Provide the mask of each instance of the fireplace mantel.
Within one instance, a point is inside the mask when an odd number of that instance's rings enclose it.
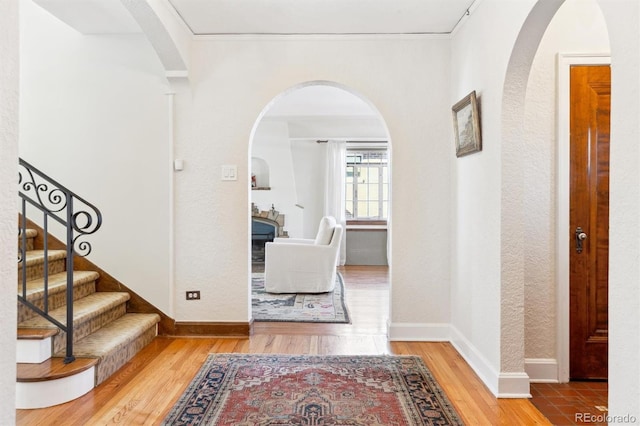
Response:
[[[252,220],[258,222],[267,224],[272,226],[276,229],[275,236],[278,237],[288,237],[288,232],[284,230],[285,222],[285,215],[279,213],[272,204],[272,209],[264,211],[260,211],[254,203],[252,203],[251,211],[252,213]]]

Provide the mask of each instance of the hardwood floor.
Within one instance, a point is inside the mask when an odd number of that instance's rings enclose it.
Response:
[[[251,338],[212,338],[206,337],[184,338],[158,337],[113,376],[89,393],[75,401],[45,409],[17,411],[17,425],[156,425],[160,423],[199,369],[209,353],[354,354],[418,354],[432,372],[467,425],[550,425],[528,399],[496,399],[449,343],[405,342],[388,342],[386,338],[386,323],[388,315],[388,280],[386,267],[346,267],[341,269],[345,282],[347,303],[352,320],[350,324],[255,323]]]

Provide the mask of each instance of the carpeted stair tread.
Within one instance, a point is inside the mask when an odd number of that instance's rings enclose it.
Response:
[[[49,276],[48,286],[49,294],[51,295],[55,293],[66,291],[67,273],[65,272],[56,273]],[[43,297],[44,293],[44,278],[39,278],[27,282],[26,286],[27,288],[26,293],[28,301],[34,298]],[[73,271],[73,281],[74,285],[82,284],[97,280],[100,275],[94,271]],[[21,286],[18,284],[18,293],[21,294]]]
[[[130,298],[130,294],[123,292],[98,292],[79,299],[74,302],[74,324],[84,322],[90,318],[95,317],[121,304],[126,303]],[[42,317],[38,316],[22,322],[18,324],[18,328],[55,328],[55,326]],[[49,314],[54,318],[64,324],[66,324],[66,306],[50,311]]]
[[[45,255],[45,250],[30,250],[26,252],[26,265],[29,266],[38,265],[36,264],[44,263]],[[67,254],[66,250],[47,250],[47,253],[49,261],[50,262],[61,259],[65,259]],[[20,267],[21,263],[17,266]]]
[[[31,228],[27,228],[25,233],[27,239],[36,237],[38,233],[37,230]],[[20,239],[22,235],[22,231],[20,228],[18,235],[18,236]]]
[[[26,229],[24,241],[26,251],[34,250],[35,238],[39,233],[34,229]],[[21,228],[18,234],[18,250],[20,250],[22,246],[23,242],[23,233]]]
[[[48,309],[51,311],[66,305],[67,294],[66,293],[66,287],[67,273],[63,271],[49,276],[48,291]],[[96,282],[100,277],[99,273],[92,271],[74,271],[73,276],[73,300],[77,300],[96,292]],[[27,282],[26,289],[26,299],[32,304],[41,309],[44,309],[44,278],[37,278]],[[24,303],[19,303],[17,320],[19,324],[38,315]],[[18,285],[18,294],[22,296],[23,290],[21,285]]]
[[[160,316],[156,314],[129,313],[107,324],[98,330],[75,343],[74,348],[74,355],[82,357],[103,357],[116,350],[118,350],[131,342],[148,329],[160,321]]]
[[[98,292],[96,287],[101,275],[94,271],[73,271],[73,354],[77,359],[69,364],[63,364],[67,333],[37,314],[29,305],[43,310],[47,303],[50,316],[62,324],[67,324],[66,300],[67,278],[67,250],[34,250],[40,231],[29,228],[18,234],[18,249],[25,248],[24,259],[18,263],[18,293],[31,303],[18,302],[18,327],[17,336],[19,340],[39,340],[51,338],[51,351],[55,356],[39,364],[17,363],[17,382],[45,381],[75,375],[93,367],[94,376],[93,386],[98,386],[124,365],[157,336],[157,325],[161,319],[159,314],[126,313],[131,295],[127,292]],[[45,301],[43,274],[47,276],[48,293]]]

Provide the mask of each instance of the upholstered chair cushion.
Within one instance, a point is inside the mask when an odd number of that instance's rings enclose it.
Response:
[[[265,243],[265,291],[269,293],[319,293],[333,291],[336,279],[336,267],[343,231],[341,224],[336,224],[333,233],[331,241],[328,245],[314,244],[312,239],[287,241],[287,239],[277,239],[273,242]]]
[[[336,224],[335,218],[330,216],[326,216],[321,219],[319,227],[318,232],[314,241],[315,245],[326,245],[330,244]]]

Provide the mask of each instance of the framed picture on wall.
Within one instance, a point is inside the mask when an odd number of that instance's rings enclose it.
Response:
[[[482,147],[480,125],[477,100],[475,90],[458,102],[452,107],[456,152],[457,157],[464,156],[476,152],[481,151]]]

